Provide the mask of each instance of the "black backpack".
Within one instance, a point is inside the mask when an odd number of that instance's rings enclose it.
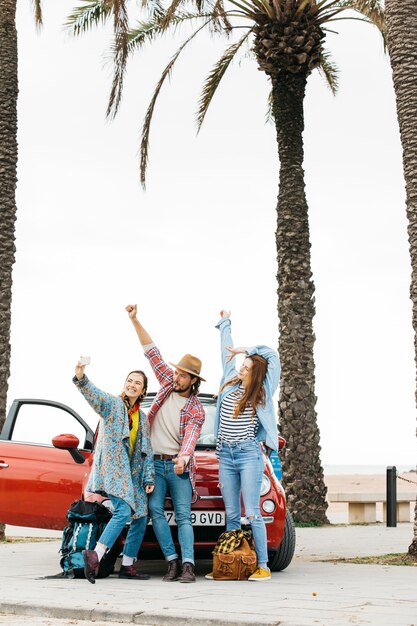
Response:
[[[98,539],[112,515],[108,508],[98,502],[87,502],[83,500],[77,500],[71,504],[67,514],[68,525],[63,529],[62,541],[60,551],[61,555],[60,564],[64,576],[70,578],[85,578],[84,569],[84,563],[82,551],[94,549]],[[117,541],[101,560],[97,578],[104,578],[113,573],[116,560],[120,552],[120,545]]]

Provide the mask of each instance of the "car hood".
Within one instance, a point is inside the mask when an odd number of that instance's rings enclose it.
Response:
[[[214,449],[200,450],[195,450],[196,476],[196,489],[199,496],[209,496],[211,495],[220,496],[220,491],[218,485],[219,480],[218,475],[218,461]]]

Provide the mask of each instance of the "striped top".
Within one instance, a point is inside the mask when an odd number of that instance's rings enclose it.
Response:
[[[253,410],[251,406],[247,405],[242,413],[239,414],[237,418],[233,417],[234,408],[243,394],[243,386],[239,386],[236,390],[228,394],[223,398],[220,409],[220,421],[218,435],[218,441],[233,442],[247,440],[254,440],[259,426],[259,419],[257,415],[253,415]]]

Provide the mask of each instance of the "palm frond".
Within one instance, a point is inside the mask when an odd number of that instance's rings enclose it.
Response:
[[[219,60],[213,68],[205,82],[201,96],[197,116],[197,131],[198,133],[203,122],[209,106],[220,82],[229,66],[236,54],[243,44],[247,40],[253,29],[251,28],[235,43],[228,47]]]
[[[317,11],[321,11],[332,7],[333,6],[342,4],[344,2],[350,2],[353,0],[322,0],[311,7],[314,11],[315,7]]]
[[[332,17],[331,19],[327,20],[328,23],[338,21],[358,21],[363,22],[370,25],[375,26],[375,24],[369,19],[364,16],[360,17],[355,15],[351,15],[343,16],[343,15],[339,17]],[[325,27],[323,26],[322,25],[323,30],[329,30],[329,32],[334,32],[336,31],[331,31]]]
[[[323,24],[329,20],[334,16],[344,11],[349,8],[351,3],[356,0],[322,0],[322,1],[309,7],[309,13],[315,17],[315,21],[319,24]]]
[[[273,92],[272,88],[268,96],[267,105],[267,111],[265,117],[265,123],[267,124],[271,124],[275,122],[274,105]]]
[[[148,15],[152,17],[159,14],[160,14],[161,16],[164,11],[164,9],[162,3],[158,0],[141,0],[141,7],[147,11]]]
[[[168,27],[177,9],[184,0],[172,0],[171,4],[168,7],[165,12],[164,17],[162,22],[164,29]]]
[[[41,0],[32,0],[35,18],[35,23],[38,28],[42,28],[43,22]]]
[[[387,49],[387,43],[385,21],[385,12],[381,5],[381,2],[378,0],[355,0],[355,6],[356,10],[370,20],[379,30],[382,36],[384,48],[385,53]]]
[[[114,71],[112,85],[106,115],[114,118],[117,113],[121,101],[123,88],[124,78],[128,54],[128,38],[129,28],[126,4],[126,0],[112,0],[113,10],[114,51]]]
[[[159,36],[165,35],[166,31],[161,22],[162,20],[160,15],[146,21],[139,22],[137,26],[129,31],[128,38],[128,55],[141,48],[147,43],[154,41]],[[193,20],[213,18],[211,13],[200,13],[182,12],[176,14],[172,19],[170,27],[174,33],[184,22]]]
[[[188,0],[192,3],[191,4],[195,5],[197,12],[208,12],[213,13],[214,11],[213,10],[216,4],[218,4],[218,0]]]
[[[368,23],[378,28],[383,39],[384,51],[386,51],[387,47],[385,20],[385,12],[381,0],[339,0],[338,5],[342,10],[347,10],[349,9],[361,15],[363,17],[354,17],[350,15],[346,17],[334,17],[331,19],[326,20],[328,21],[338,21],[344,19],[354,19]]]
[[[241,13],[245,15],[251,19],[255,20],[256,16],[256,6],[245,0],[237,1],[239,0],[229,0],[230,4],[231,4],[239,8]],[[271,8],[268,9],[272,14],[270,17],[274,16]]]
[[[302,0],[299,5],[296,11],[295,15],[300,15],[304,10],[308,4],[310,0]]]
[[[310,15],[314,15],[315,20],[318,24],[322,24],[330,20],[333,16],[338,14],[352,7],[352,3],[356,0],[323,0],[315,5],[310,5],[309,10]]]
[[[381,32],[384,32],[385,26],[385,12],[381,4],[380,0],[355,0],[354,4],[354,8],[368,18],[378,27]]]
[[[227,36],[232,30],[232,26],[228,18],[227,12],[225,10],[223,0],[216,0],[212,8],[211,12],[216,18],[213,22],[213,29],[216,33],[218,30]]]
[[[331,54],[327,51],[323,51],[321,55],[320,61],[320,65],[318,67],[319,72],[326,82],[333,94],[336,95],[339,85],[338,70],[336,65],[331,59]]]
[[[272,0],[272,5],[274,8],[275,14],[278,21],[282,21],[283,17],[283,8],[280,0]]]
[[[331,11],[327,13],[322,13],[316,18],[316,22],[318,25],[322,25],[328,22],[332,21],[333,17],[337,15],[338,15],[345,10],[342,8],[336,8]]]
[[[351,2],[355,0],[322,0],[316,4],[312,6],[312,10],[316,9],[321,12],[322,10],[326,10],[332,7],[337,5],[341,5],[346,2]]]
[[[384,33],[385,23],[385,12],[381,0],[340,0],[338,5],[344,9],[351,9],[360,13],[370,20],[373,24],[377,26],[380,31]]]
[[[275,11],[273,6],[270,4],[269,0],[241,0],[248,8],[251,13],[262,13],[269,16],[271,19],[275,19],[276,15],[276,11]]]
[[[94,26],[104,23],[111,14],[112,11],[110,2],[103,0],[92,0],[74,9],[72,13],[67,18],[64,27],[72,30],[72,35],[79,35],[85,33]]]
[[[362,17],[350,16],[342,17],[336,17],[331,19],[326,22],[327,23],[338,21],[350,20],[363,22],[372,26],[375,26],[379,29],[379,27],[375,25],[375,23],[369,19],[364,16]],[[382,28],[384,29],[379,31],[382,37],[384,49],[385,53],[387,49],[387,45],[386,28]],[[334,32],[327,28],[323,27],[323,31]]]
[[[209,25],[213,17],[211,17],[205,21],[203,25],[196,29],[183,43],[176,52],[164,70],[157,84],[146,113],[144,123],[142,128],[140,154],[140,179],[143,187],[145,188],[146,182],[146,174],[148,162],[150,128],[157,99],[166,78],[170,76],[174,65],[183,50],[205,27]]]

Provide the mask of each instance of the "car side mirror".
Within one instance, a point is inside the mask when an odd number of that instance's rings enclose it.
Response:
[[[52,439],[52,443],[55,448],[68,450],[73,459],[77,464],[81,464],[85,462],[85,458],[78,449],[79,443],[79,439],[75,435],[71,434],[61,434],[56,436]]]

